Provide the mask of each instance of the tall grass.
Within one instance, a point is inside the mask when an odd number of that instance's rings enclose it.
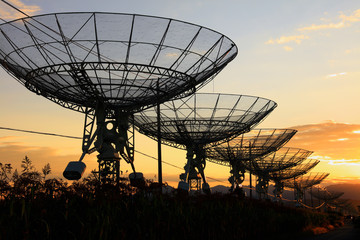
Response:
[[[89,240],[94,239],[167,239],[263,239],[277,239],[293,236],[311,227],[328,225],[340,220],[339,216],[282,206],[274,203],[241,198],[231,195],[205,195],[190,196],[175,192],[171,195],[159,195],[156,190],[156,183],[149,182],[141,189],[132,188],[127,181],[123,181],[117,186],[112,184],[100,185],[96,177],[92,176],[70,185],[59,179],[46,179],[46,175],[50,172],[50,166],[43,169],[43,176],[32,167],[30,159],[26,158],[22,162],[22,174],[16,172],[11,176],[11,167],[9,163],[0,166],[0,240],[7,239],[84,239]]]
[[[263,202],[245,199],[240,200],[232,196],[222,196],[218,195],[190,197],[165,196],[136,194],[119,196],[115,198],[110,197],[85,198],[75,195],[55,199],[47,198],[30,200],[20,199],[8,199],[0,202],[0,239],[151,239],[186,239],[190,238],[211,239],[275,239],[280,236],[292,235],[298,233],[309,226],[319,226],[330,223],[329,215],[310,211],[303,209],[297,209],[280,206],[267,202]]]

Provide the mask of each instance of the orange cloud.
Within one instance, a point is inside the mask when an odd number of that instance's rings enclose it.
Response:
[[[2,6],[0,9],[0,17],[3,19],[8,20],[12,20],[20,18],[25,17],[23,14],[17,11],[6,4],[2,2]],[[40,6],[34,5],[27,5],[21,1],[19,0],[8,0],[8,2],[22,11],[29,15],[33,15],[36,14],[41,11],[41,10]]]
[[[290,146],[303,148],[314,151],[314,155],[327,156],[329,163],[335,164],[346,163],[356,164],[360,163],[360,135],[358,132],[360,128],[360,124],[351,124],[331,122],[323,122],[325,123],[303,125],[291,127],[298,130],[298,132],[287,145]]]
[[[360,182],[360,177],[333,177],[332,179],[331,175],[325,179],[321,184],[322,185],[342,184],[346,183],[347,184],[359,184]]]

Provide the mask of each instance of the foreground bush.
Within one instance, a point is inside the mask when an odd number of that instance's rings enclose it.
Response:
[[[102,193],[93,198],[85,198],[75,194],[71,194],[57,198],[27,199],[9,199],[0,201],[0,239],[190,239],[260,239],[264,238],[274,239],[299,233],[308,226],[319,226],[330,224],[330,219],[327,214],[318,213],[303,209],[296,209],[275,205],[269,202],[263,202],[246,199],[241,200],[235,197],[218,195],[190,197],[184,196],[161,196],[145,194],[128,195],[124,194],[119,195]]]

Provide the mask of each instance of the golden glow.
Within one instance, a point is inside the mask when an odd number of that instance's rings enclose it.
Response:
[[[125,1],[121,6],[113,0],[108,0],[107,6],[112,6],[112,12],[133,12],[133,9],[148,15],[167,16],[212,28],[229,37],[236,43],[239,49],[239,55],[221,71],[211,83],[205,86],[199,91],[245,94],[263,97],[276,101],[279,105],[258,127],[263,128],[294,128],[299,131],[286,146],[301,148],[314,151],[313,155],[322,161],[313,171],[331,173],[326,182],[345,181],[360,182],[360,114],[356,110],[356,103],[360,103],[360,80],[359,62],[360,58],[360,48],[356,39],[360,39],[360,8],[354,1],[344,1],[335,5],[329,4],[324,0],[305,6],[302,1],[284,1],[279,7],[272,1],[265,1],[261,4],[249,3],[244,9],[239,1],[224,0],[223,6],[232,5],[227,11],[221,11],[215,1],[204,1],[202,8],[193,3],[200,1],[171,1],[159,0],[157,8],[152,1],[143,1],[142,5],[134,1]],[[55,133],[82,137],[84,120],[84,115],[61,107],[27,90],[8,75],[4,70],[0,69],[0,126]],[[81,140],[75,140],[48,136],[34,135],[0,130],[0,163],[10,163],[19,170],[21,161],[25,155],[29,156],[38,170],[49,162],[53,170],[53,176],[60,177],[68,162],[78,160],[81,154]],[[72,1],[68,0],[47,2],[43,1],[7,0],[30,15],[61,11],[72,11],[74,7],[90,12],[103,7],[100,1]],[[163,146],[163,160],[181,168],[175,168],[163,163],[163,179],[176,186],[186,161],[186,151]],[[207,162],[205,173],[210,185],[228,184],[229,168]],[[135,169],[144,173],[146,178],[154,179],[157,172],[157,161],[135,152]],[[136,150],[157,158],[157,146],[156,142],[140,134],[135,134]],[[0,17],[7,20],[24,17],[1,2]],[[96,153],[85,157],[84,161],[87,166],[86,174],[97,167]],[[251,14],[256,19],[267,19],[267,23],[261,24],[243,19]],[[169,58],[178,58],[180,53],[160,49]],[[121,160],[121,169],[124,173],[132,168]],[[200,50],[196,46],[207,43],[195,43],[191,49],[195,53]],[[288,10],[295,6],[300,9],[289,15]],[[200,14],[206,12],[218,12],[217,17],[205,14]],[[265,11],[275,5],[279,11]],[[219,48],[208,54],[217,54],[220,50]],[[222,181],[218,182],[209,178],[215,178]],[[229,14],[233,17],[229,23]]]

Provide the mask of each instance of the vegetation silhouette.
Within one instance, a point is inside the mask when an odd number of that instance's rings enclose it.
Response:
[[[98,177],[94,171],[87,177],[81,180],[70,183],[61,179],[46,178],[52,172],[49,163],[43,167],[41,172],[37,171],[26,155],[22,162],[20,175],[10,164],[1,164],[0,181],[1,190],[0,211],[0,239],[140,239],[183,239],[187,238],[216,239],[280,239],[302,233],[306,229],[317,226],[341,225],[342,216],[334,213],[321,213],[304,209],[288,207],[268,201],[261,201],[245,198],[240,198],[235,194],[222,195],[218,194],[206,195],[199,194],[192,196],[174,190],[171,194],[159,194],[159,187],[157,182],[148,181],[140,188],[133,187],[127,179],[122,178],[119,184],[99,184]]]

